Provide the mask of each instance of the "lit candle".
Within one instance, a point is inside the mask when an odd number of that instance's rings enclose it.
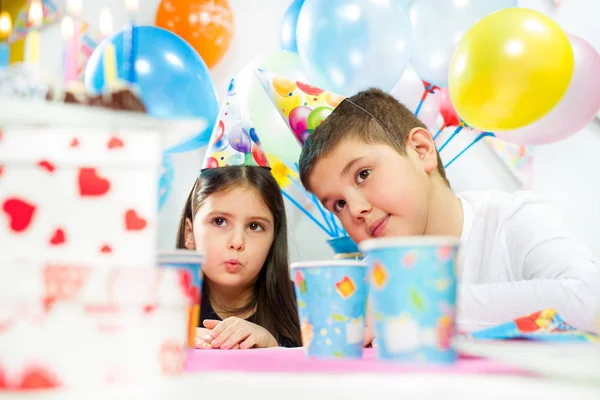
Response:
[[[61,32],[65,42],[64,63],[64,80],[65,86],[68,86],[69,82],[76,80],[77,63],[76,58],[77,57],[73,43],[74,30],[75,30],[73,18],[67,15],[68,16],[63,17],[61,25]]]
[[[104,88],[106,92],[110,92],[115,83],[117,75],[116,72],[116,50],[114,45],[109,40],[105,40],[105,44],[103,54],[104,84]],[[111,12],[107,8],[103,8],[100,14],[100,31],[102,36],[106,39],[113,32],[113,24]]]
[[[66,79],[70,79],[66,82],[69,82],[78,79],[79,75],[80,35],[80,21],[82,6],[82,0],[67,0],[66,6],[68,14],[73,18],[73,33],[70,40],[65,44],[70,48],[67,52],[72,56],[72,60],[68,60],[71,64],[70,71],[73,75],[70,77],[65,76]]]
[[[8,12],[4,11],[5,12],[0,13],[0,69],[9,66],[10,52],[9,47],[7,41],[11,33],[12,29],[12,23],[10,15]]]
[[[133,85],[136,81],[135,65],[137,54],[137,39],[135,19],[135,14],[137,13],[139,6],[139,0],[125,0],[125,5],[129,19],[129,22],[126,27],[124,33],[124,49],[127,50],[123,53],[126,55],[125,62],[126,72],[128,81]]]
[[[31,64],[37,64],[39,60],[39,51],[40,43],[39,28],[41,25],[43,18],[43,10],[41,0],[33,0],[30,6],[28,17],[29,22],[31,26],[30,30],[27,35],[25,61]]]

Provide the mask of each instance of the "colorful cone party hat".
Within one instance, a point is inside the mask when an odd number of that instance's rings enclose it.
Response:
[[[273,74],[258,68],[256,75],[275,106],[299,142],[302,146],[307,138],[321,122],[331,114],[331,112],[346,98],[336,94],[295,80]]]
[[[220,112],[209,142],[202,169],[218,168],[228,166],[251,166],[270,167],[255,129],[252,124],[250,117],[242,110],[237,100],[235,80],[233,78],[230,83],[224,100],[221,105]]]

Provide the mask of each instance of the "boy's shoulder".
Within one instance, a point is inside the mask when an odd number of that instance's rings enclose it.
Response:
[[[518,191],[514,192],[494,191],[473,191],[458,193],[457,197],[470,206],[474,214],[487,220],[505,221],[511,219],[516,216],[527,214],[533,215],[551,213],[555,214],[549,199],[545,197],[530,191]]]

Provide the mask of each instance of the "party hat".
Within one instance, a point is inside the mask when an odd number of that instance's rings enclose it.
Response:
[[[321,122],[326,119],[344,99],[344,97],[328,91],[291,79],[273,74],[261,69],[257,69],[256,74],[263,87],[298,141],[303,145],[307,138]]]
[[[251,119],[240,107],[237,97],[235,80],[233,78],[230,83],[224,100],[221,105],[220,112],[209,142],[202,169],[218,168],[228,166],[251,166],[270,167],[255,129],[252,125]]]

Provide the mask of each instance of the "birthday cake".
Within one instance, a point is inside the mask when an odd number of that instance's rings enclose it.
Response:
[[[12,69],[0,81],[0,255],[0,392],[93,386],[114,382],[138,382],[179,374],[183,368],[187,321],[187,298],[179,275],[157,268],[158,186],[164,139],[170,128],[164,123],[142,113],[144,107],[131,91],[120,90],[101,98],[66,92],[61,102],[49,95],[52,81],[30,78],[38,72]],[[9,83],[7,76],[18,79]]]

